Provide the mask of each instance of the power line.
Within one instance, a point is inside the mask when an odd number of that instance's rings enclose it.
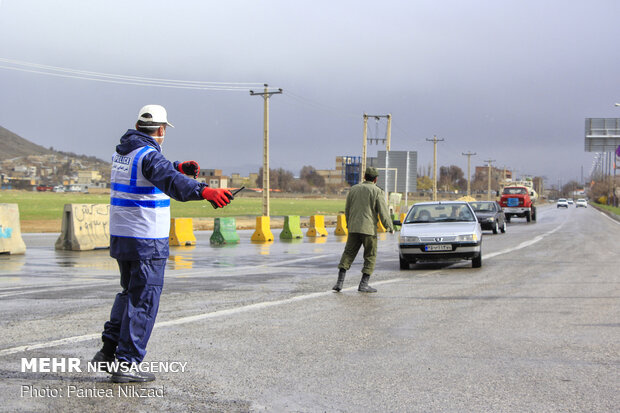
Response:
[[[17,71],[74,79],[95,81],[107,83],[121,84],[141,86],[149,86],[182,89],[205,90],[240,91],[247,91],[250,87],[263,85],[260,83],[220,82],[200,81],[191,81],[135,76],[112,74],[52,66],[26,62],[3,58],[0,58],[0,62],[14,66],[0,65],[0,68]]]
[[[321,111],[329,113],[336,116],[341,117],[353,118],[358,119],[359,116],[348,113],[343,113],[341,109],[328,105],[313,100],[287,90],[283,92],[283,96],[287,97],[296,102],[302,105]]]

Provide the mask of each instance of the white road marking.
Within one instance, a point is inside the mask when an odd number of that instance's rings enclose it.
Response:
[[[156,323],[154,328],[174,326],[210,319],[228,316],[252,311],[256,311],[285,304],[302,301],[315,298],[327,296],[335,293],[330,290],[292,297],[287,299],[262,302],[252,304],[244,306],[204,313]],[[102,334],[98,333],[71,337],[45,342],[10,348],[0,350],[0,356],[4,356],[27,351],[53,347],[66,344],[71,344],[100,338]],[[492,253],[482,257],[487,259],[512,252],[535,244],[541,241],[546,237],[558,231],[566,222],[566,220],[554,229],[516,246]],[[407,278],[395,278],[395,279],[373,282],[374,285],[385,285],[405,281]],[[416,276],[422,276],[439,271],[435,270]],[[358,287],[351,287],[342,290],[347,291],[356,289]],[[323,258],[329,255],[317,256]]]
[[[606,214],[604,212],[598,211],[596,211],[607,219],[618,225],[620,225],[620,222],[610,217]]]
[[[496,252],[483,255],[483,259],[487,259],[495,257],[504,254],[516,251],[523,248],[533,245],[541,241],[546,237],[554,233],[560,229],[567,222],[566,220],[558,226],[552,230],[538,236],[530,240],[521,243],[513,247],[502,250]]]
[[[253,266],[249,266],[237,267],[233,266],[229,267],[216,267],[200,273],[196,273],[196,271],[182,273],[174,273],[167,276],[167,278],[185,278],[202,277],[211,273],[217,273],[218,277],[229,276],[235,276],[237,271],[243,271],[251,269],[262,269],[266,270],[271,267],[278,267],[293,263],[325,258],[335,254],[325,254],[323,255],[280,261],[268,264],[264,264]],[[33,289],[25,291],[8,291],[0,289],[0,298],[22,295],[66,290],[70,289],[85,288],[93,286],[102,286],[112,284],[107,280],[106,282],[93,282],[72,286],[63,286],[44,288],[40,288],[43,286],[32,286]],[[222,274],[222,272],[230,272],[235,270],[235,273],[229,274]],[[118,279],[113,282],[118,284]],[[24,287],[12,287],[16,289]]]
[[[12,296],[30,294],[47,292],[56,291],[62,291],[71,289],[92,287],[93,286],[101,286],[110,284],[110,282],[93,282],[79,285],[71,286],[62,286],[49,288],[30,290],[27,291],[11,292],[0,294],[0,298]]]

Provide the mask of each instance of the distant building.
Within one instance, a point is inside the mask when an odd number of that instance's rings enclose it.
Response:
[[[346,183],[351,186],[356,184],[360,182],[361,157],[357,156],[337,156],[336,159],[336,171],[341,175],[343,183],[347,182]]]
[[[96,183],[102,180],[102,176],[99,171],[85,170],[78,171],[77,183],[83,185],[88,185]]]
[[[501,168],[497,168],[492,166],[491,169],[491,175],[497,177],[504,178],[504,172],[505,174],[505,180],[509,181],[513,181],[513,174],[511,170]],[[475,166],[475,176],[479,176],[486,177],[488,176],[488,170],[489,170],[488,166]]]
[[[344,183],[342,171],[337,169],[333,170],[316,170],[316,173],[324,178],[326,185],[337,185],[335,186],[343,185]]]
[[[258,178],[258,173],[250,173],[249,176],[249,185],[254,188],[258,186],[257,182]]]

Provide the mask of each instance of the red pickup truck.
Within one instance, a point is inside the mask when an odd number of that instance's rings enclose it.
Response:
[[[504,188],[500,200],[500,204],[505,215],[507,223],[511,221],[511,217],[525,217],[527,222],[536,221],[536,208],[532,199],[531,200],[529,189],[524,186],[509,186]]]

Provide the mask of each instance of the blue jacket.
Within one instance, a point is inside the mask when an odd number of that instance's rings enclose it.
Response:
[[[189,178],[178,171],[178,162],[172,163],[161,154],[161,148],[153,137],[130,128],[121,138],[120,144],[116,146],[116,152],[121,155],[125,155],[140,147],[149,146],[156,150],[145,155],[142,164],[142,174],[156,187],[170,197],[178,201],[203,200],[201,193],[206,185]],[[110,236],[110,256],[120,260],[142,260],[168,258],[169,254],[169,246],[168,239],[144,239]]]

